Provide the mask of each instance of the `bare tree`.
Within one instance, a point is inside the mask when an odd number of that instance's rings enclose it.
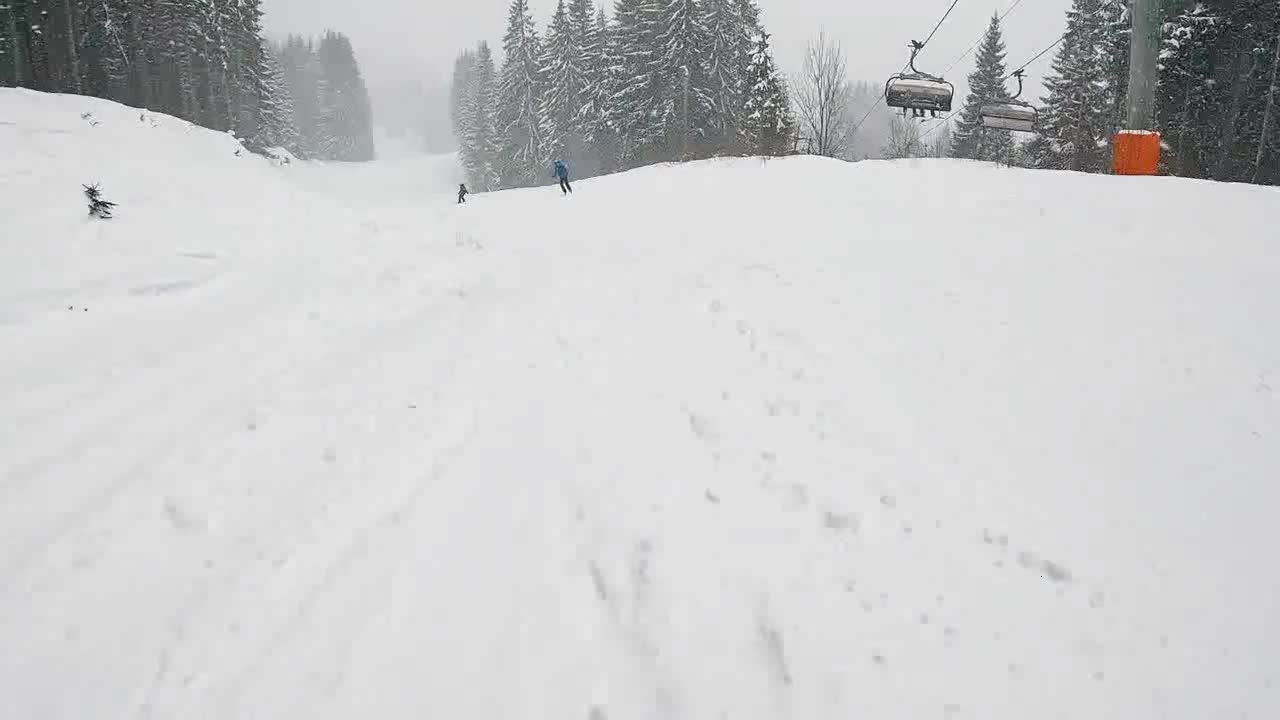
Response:
[[[926,154],[926,150],[921,140],[920,126],[912,120],[899,116],[894,116],[889,129],[889,139],[882,151],[884,157],[890,159],[911,158],[920,157]]]
[[[931,132],[932,138],[930,141],[923,149],[926,157],[935,158],[947,158],[951,156],[953,140],[951,127],[949,122],[943,122],[942,126]]]
[[[801,75],[794,80],[795,99],[801,134],[806,140],[813,154],[831,157],[844,157],[851,137],[849,109],[852,88],[848,81],[845,55],[839,43],[831,40],[822,32],[817,39],[809,44]]]

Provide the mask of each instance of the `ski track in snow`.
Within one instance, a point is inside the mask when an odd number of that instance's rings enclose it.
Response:
[[[1240,309],[1275,306],[1280,259],[1252,229],[1280,221],[1273,189],[1000,170],[961,162],[836,164],[814,159],[716,161],[578,182],[573,199],[543,188],[472,196],[464,207],[452,204],[452,159],[409,158],[356,166],[270,163],[235,151],[231,138],[95,100],[0,89],[0,150],[17,160],[0,168],[0,398],[0,717],[45,718],[587,718],[1269,718],[1280,715],[1280,574],[1256,556],[1277,542],[1270,518],[1280,466],[1280,336]],[[86,220],[77,189],[91,175],[120,206],[110,225]],[[1242,225],[1208,240],[1190,230],[1207,196]],[[1014,227],[982,210],[990,195],[1028,211]],[[1139,234],[1127,219],[1141,215],[1154,226]]]

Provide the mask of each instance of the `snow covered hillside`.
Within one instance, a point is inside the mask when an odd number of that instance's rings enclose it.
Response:
[[[1280,482],[1280,196],[1275,189],[1175,180],[1028,172],[948,161],[845,164],[812,158],[704,162],[578,182],[570,199],[549,188],[480,195],[456,207],[451,167],[428,157],[360,166],[276,164],[237,149],[233,138],[95,99],[0,91],[0,718],[142,718],[899,719],[1183,719],[1280,717]],[[88,219],[81,186],[92,182],[119,205],[112,221]]]

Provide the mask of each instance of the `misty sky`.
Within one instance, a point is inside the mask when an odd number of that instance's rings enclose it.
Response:
[[[359,4],[355,13],[350,0],[263,0],[268,31],[274,34],[293,32],[317,34],[329,27],[349,34],[372,86],[417,79],[433,84],[446,84],[456,52],[487,38],[499,52],[510,0],[379,0]],[[951,0],[758,0],[767,30],[773,33],[776,58],[786,73],[798,71],[806,42],[822,28],[842,42],[848,56],[850,78],[882,81],[908,59],[907,41],[925,37]],[[1062,34],[1068,0],[1024,0],[1004,22],[1010,69],[1021,64]],[[993,12],[1003,12],[1014,0],[962,0],[921,57],[918,68],[938,74],[980,36]],[[539,27],[543,31],[557,0],[530,0]],[[1040,94],[1039,78],[1048,68],[1052,53],[1028,69],[1032,98]],[[964,78],[972,69],[972,55],[947,76],[957,87],[958,103],[965,89]]]

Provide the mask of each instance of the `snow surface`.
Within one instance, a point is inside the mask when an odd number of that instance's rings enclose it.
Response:
[[[451,161],[424,157],[352,166],[272,162],[237,150],[234,138],[99,100],[0,90],[0,718],[586,718],[1196,719],[1280,717],[1280,482],[1279,193],[1274,189],[1179,180],[1018,171],[955,161],[728,160],[643,170],[575,184],[575,197],[545,188],[477,196],[459,208]],[[119,206],[112,222],[88,219],[80,184],[96,182]]]

